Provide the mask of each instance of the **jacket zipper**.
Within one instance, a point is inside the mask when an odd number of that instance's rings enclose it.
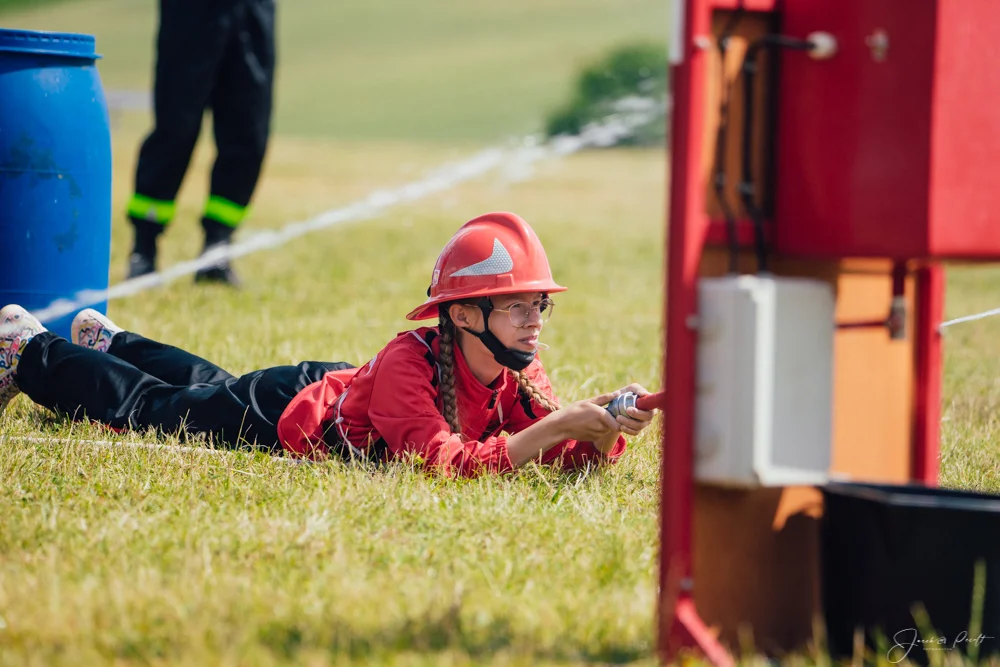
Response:
[[[480,436],[479,440],[483,441],[492,436],[497,429],[503,424],[502,402],[497,406],[497,398],[500,391],[499,388],[493,390],[490,400],[488,404],[488,409],[492,410],[496,405],[498,408],[499,415],[497,427],[490,427]]]

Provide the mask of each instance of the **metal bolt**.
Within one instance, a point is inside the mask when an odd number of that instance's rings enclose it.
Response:
[[[889,47],[889,37],[887,32],[882,29],[876,29],[872,34],[866,37],[865,42],[871,51],[873,60],[877,62],[884,62],[886,58]]]

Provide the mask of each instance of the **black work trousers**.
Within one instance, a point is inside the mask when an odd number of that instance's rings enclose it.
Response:
[[[246,207],[256,187],[267,145],[270,129],[275,58],[275,0],[161,0],[154,91],[155,127],[141,145],[136,172],[136,194],[164,201],[175,200],[200,132],[205,109],[211,109],[217,154],[211,177],[211,194]]]
[[[117,429],[158,429],[166,433],[208,434],[217,445],[233,448],[253,444],[274,451],[281,449],[276,429],[278,419],[293,397],[306,386],[320,379],[329,371],[355,367],[350,364],[309,361],[250,372],[238,378],[204,359],[180,349],[126,331],[115,336],[106,354],[76,345],[48,331],[35,336],[25,348],[18,365],[17,382],[20,389],[36,403],[80,420],[92,419]]]

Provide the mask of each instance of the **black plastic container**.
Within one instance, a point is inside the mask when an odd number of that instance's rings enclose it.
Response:
[[[886,658],[897,663],[904,659],[926,664],[931,652],[978,651],[980,658],[1000,653],[1000,496],[911,485],[904,486],[833,483],[821,488],[825,502],[821,533],[823,604],[830,650],[834,657],[846,657],[852,654],[855,627],[866,628],[868,647],[875,648],[877,632],[881,632],[892,652]],[[976,562],[985,564],[981,628],[974,634],[971,628]],[[913,604],[920,601],[939,639],[931,645],[913,614]]]

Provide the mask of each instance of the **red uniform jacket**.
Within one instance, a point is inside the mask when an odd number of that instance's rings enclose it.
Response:
[[[328,452],[323,433],[336,434],[364,457],[367,449],[382,438],[391,456],[418,455],[426,464],[448,474],[471,476],[484,472],[500,473],[513,469],[507,450],[507,438],[499,432],[518,433],[549,413],[538,403],[522,397],[513,374],[504,372],[488,387],[479,382],[468,367],[458,345],[454,345],[454,371],[459,416],[465,439],[452,432],[442,413],[438,385],[439,340],[436,327],[400,333],[364,367],[329,373],[297,394],[285,409],[277,425],[278,436],[285,449],[300,456],[311,457]],[[565,469],[616,460],[626,449],[625,437],[621,435],[611,452],[603,455],[592,443],[568,440],[546,451],[541,463],[560,462]],[[546,396],[552,397],[551,385],[538,358],[524,371]]]

